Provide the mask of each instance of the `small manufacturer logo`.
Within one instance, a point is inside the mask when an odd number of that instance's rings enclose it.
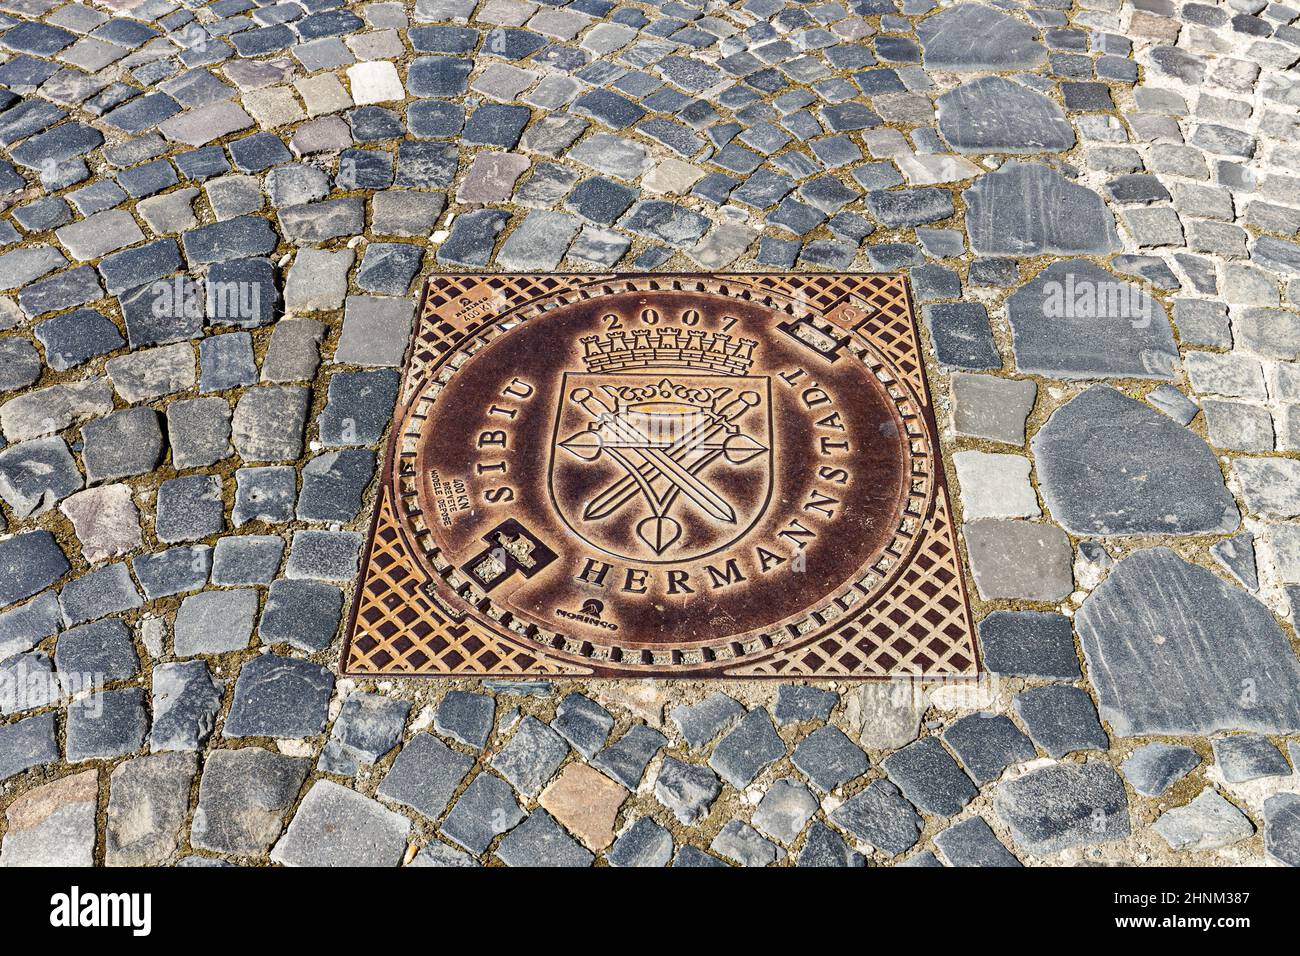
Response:
[[[145,893],[82,893],[75,884],[67,893],[56,893],[51,898],[50,926],[58,928],[79,928],[122,927],[130,928],[135,937],[149,936],[151,932],[152,894]]]
[[[618,631],[618,625],[601,619],[604,612],[604,603],[597,599],[589,599],[584,601],[580,610],[576,612],[562,609],[555,609],[556,616],[592,626],[614,631]]]

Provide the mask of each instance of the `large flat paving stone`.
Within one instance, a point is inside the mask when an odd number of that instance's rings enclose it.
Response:
[[[960,153],[1004,153],[1025,154],[1069,150],[1077,138],[1062,110],[1050,99],[1026,86],[1000,76],[990,76],[965,83],[938,98],[938,126],[943,137]]]
[[[1104,377],[1170,379],[1179,357],[1165,308],[1137,286],[1123,281],[1087,260],[1074,259],[1050,265],[1009,297],[1006,310],[1012,328],[1016,365],[1020,371],[1067,379]]]
[[[1032,440],[1040,486],[1052,516],[1069,531],[1081,535],[1184,534],[1233,531],[1239,524],[1239,511],[1226,487],[1214,453],[1198,435],[1157,411],[1107,386],[1094,386],[1059,409]]]
[[[1076,625],[1103,716],[1118,736],[1191,734],[1205,736],[1221,731],[1245,730],[1268,734],[1290,733],[1300,729],[1300,662],[1268,609],[1242,590],[1203,568],[1185,561],[1167,547],[1139,551],[1117,563],[1106,580],[1084,602],[1076,616]]]
[[[1021,20],[979,3],[961,3],[924,20],[917,28],[917,36],[924,53],[924,62],[927,68],[962,72],[1031,69],[1044,62],[1047,56],[1046,48],[1038,41],[1038,32]]]
[[[1102,255],[1120,250],[1115,220],[1100,196],[1087,187],[1069,180],[1061,173],[1042,164],[1012,161],[995,172],[985,174],[963,192],[966,208],[966,225],[973,251],[982,255]]]

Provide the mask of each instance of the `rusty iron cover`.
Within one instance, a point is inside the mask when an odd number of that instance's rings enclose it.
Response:
[[[353,604],[342,669],[353,675],[836,678],[973,676],[977,658],[931,406],[905,279],[882,274],[613,275],[434,275],[427,283],[390,439],[377,508]]]

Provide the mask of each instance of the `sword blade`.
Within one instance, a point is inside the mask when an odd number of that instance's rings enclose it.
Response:
[[[736,516],[733,508],[692,473],[683,467],[670,456],[658,449],[647,449],[639,451],[646,459],[656,465],[665,476],[684,494],[714,518],[731,523],[736,522]]]
[[[637,485],[634,479],[629,475],[616,481],[594,498],[584,513],[584,517],[593,520],[601,519],[613,513],[637,495]],[[682,447],[665,452],[675,461],[682,461],[699,449],[699,444],[688,447]],[[686,469],[692,474],[699,472],[717,456],[710,453]],[[639,473],[648,480],[653,480],[657,471],[654,465],[648,463],[640,467]],[[721,423],[716,426],[716,431],[721,431],[723,427]]]
[[[721,455],[722,451],[709,451],[687,469],[694,473],[701,471]],[[662,501],[662,505],[665,512],[670,509],[676,498],[679,488],[675,485],[665,495]]]
[[[640,468],[631,461],[627,457],[620,449],[608,449],[608,453],[624,467],[628,473],[627,478],[633,482],[633,495],[637,489],[645,495],[653,513],[660,516],[663,512],[663,503],[656,495],[647,478],[641,473]]]
[[[734,509],[724,500],[662,450],[636,446],[635,452],[655,468],[708,514],[718,520],[734,523],[736,519]],[[639,442],[643,445],[649,441],[636,428],[615,416],[607,419],[606,423],[625,441],[634,443]],[[610,449],[610,454],[616,454],[615,449]],[[635,481],[630,471],[628,477]]]
[[[679,462],[719,435],[726,425],[734,421],[752,406],[747,402],[737,398],[724,406],[711,417],[711,421],[697,425],[679,436],[664,453],[675,462]],[[584,510],[584,518],[590,520],[602,519],[615,512],[635,496],[638,490],[638,482],[630,474],[616,481],[594,498]],[[653,480],[660,471],[654,464],[648,462],[638,470],[644,480]],[[716,455],[708,454],[686,470],[693,476],[715,459]]]

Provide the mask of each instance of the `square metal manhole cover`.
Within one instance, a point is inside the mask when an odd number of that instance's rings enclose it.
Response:
[[[977,657],[934,421],[906,282],[895,274],[600,275],[434,275],[427,284],[390,439],[377,508],[353,605],[342,669],[353,675],[831,678],[974,675]]]

